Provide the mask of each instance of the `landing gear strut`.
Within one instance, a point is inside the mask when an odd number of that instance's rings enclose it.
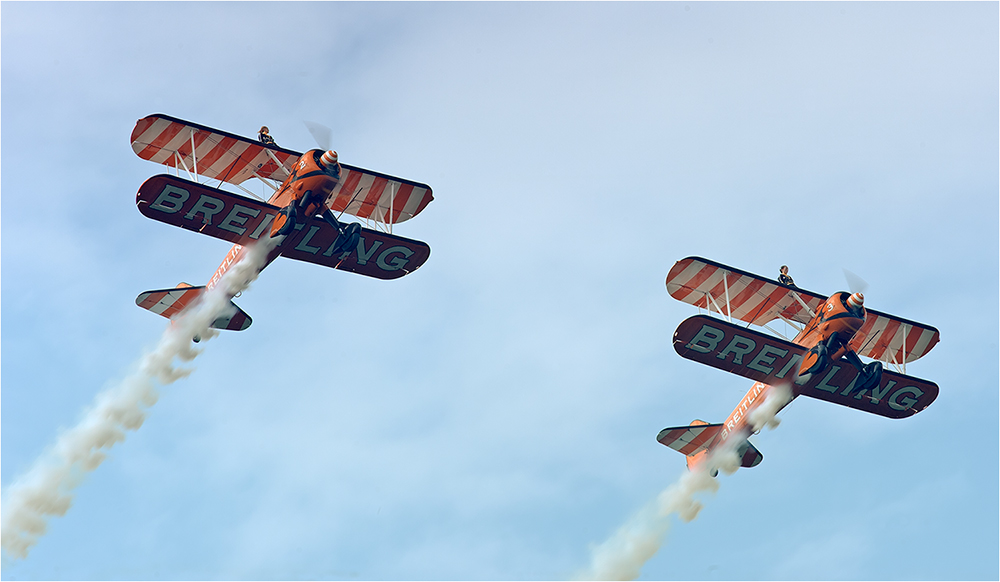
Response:
[[[811,348],[804,358],[802,364],[805,368],[800,372],[800,376],[806,376],[819,373],[826,369],[830,362],[829,354],[838,351],[841,347],[836,331],[824,341]],[[863,363],[855,351],[847,349],[843,356],[859,371],[851,394],[863,392],[879,385],[881,381],[883,369],[882,363],[877,361],[867,364]]]
[[[331,210],[327,209],[322,215],[322,218],[329,224],[339,232],[338,236],[335,242],[334,249],[334,253],[339,253],[356,248],[360,237],[361,228],[359,223],[352,223],[346,226],[342,225],[333,214]]]
[[[297,211],[296,210],[296,204],[293,202],[280,210],[278,215],[275,219],[270,234],[271,238],[287,235],[291,233],[295,227]]]
[[[858,369],[858,374],[856,378],[854,387],[851,392],[851,395],[859,392],[863,392],[879,385],[882,377],[883,367],[881,362],[875,361],[865,365],[854,351],[849,350],[845,355],[849,362]]]
[[[800,369],[799,376],[810,376],[822,372],[830,364],[829,348],[826,342],[820,342],[808,351],[804,357]]]

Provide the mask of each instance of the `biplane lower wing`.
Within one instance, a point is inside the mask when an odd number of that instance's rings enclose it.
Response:
[[[885,370],[877,387],[855,392],[854,387],[859,371],[844,359],[831,363],[828,368],[801,383],[795,383],[799,363],[807,350],[799,345],[709,316],[697,315],[684,320],[675,331],[673,345],[678,354],[688,359],[770,385],[792,384],[794,394],[808,396],[891,418],[904,418],[920,412],[934,401],[938,394],[938,386],[932,382]]]
[[[136,202],[141,214],[155,220],[245,246],[267,236],[271,222],[277,215],[280,209],[267,203],[170,175],[157,175],[148,179],[139,189]],[[333,252],[338,232],[323,220],[311,218],[296,225],[296,230],[276,248],[281,256],[381,279],[396,279],[416,270],[428,259],[431,250],[426,243],[368,229],[362,227],[357,247],[340,253]]]

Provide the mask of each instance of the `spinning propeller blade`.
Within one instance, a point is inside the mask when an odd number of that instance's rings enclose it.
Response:
[[[314,138],[320,149],[327,150],[331,150],[332,131],[329,127],[315,122],[303,121],[304,124]]]
[[[846,269],[843,269],[844,275],[851,293],[862,293],[869,287],[868,283],[859,276],[852,272]]]

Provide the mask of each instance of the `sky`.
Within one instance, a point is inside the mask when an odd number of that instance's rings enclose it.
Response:
[[[144,423],[75,487],[72,508],[53,520],[25,560],[2,556],[4,579],[571,579],[587,569],[594,549],[686,472],[684,458],[654,440],[663,427],[724,420],[752,382],[684,359],[670,349],[673,330],[697,309],[669,297],[663,281],[674,262],[694,254],[774,279],[784,263],[799,286],[825,295],[845,289],[844,268],[867,280],[866,306],[939,328],[941,342],[906,372],[940,385],[938,400],[915,417],[893,420],[801,397],[780,412],[781,425],[751,438],[765,458],[758,467],[720,476],[693,522],[672,518],[661,547],[641,568],[640,579],[995,579],[1000,575],[998,346],[1000,243],[998,3],[968,3],[20,3],[0,3],[0,421],[4,493],[92,406],[98,394],[121,383],[159,339],[167,322],[133,304],[142,291],[207,282],[230,245],[142,217],[133,196],[144,180],[164,170],[132,153],[128,139],[136,120],[157,112],[249,137],[266,123],[280,146],[303,151],[314,146],[303,120],[329,125],[342,162],[432,185],[435,201],[395,233],[430,244],[429,262],[401,280],[379,281],[296,261],[276,260],[236,302],[254,318],[252,328],[202,342],[190,376],[162,388]]]

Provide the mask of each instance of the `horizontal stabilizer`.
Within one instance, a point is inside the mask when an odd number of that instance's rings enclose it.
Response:
[[[662,444],[689,456],[693,456],[710,447],[722,428],[724,424],[709,424],[696,419],[690,426],[664,428],[657,436],[657,440]]]
[[[739,454],[742,467],[748,468],[757,466],[763,460],[763,455],[757,450],[753,444],[746,440],[743,445],[737,449],[737,453]]]
[[[181,312],[186,308],[196,303],[206,290],[204,286],[193,287],[182,282],[179,287],[173,289],[155,290],[142,293],[136,299],[136,305],[170,319]],[[210,327],[223,330],[241,331],[246,329],[252,324],[252,318],[230,300],[230,308],[229,312],[217,318]]]
[[[770,335],[732,324],[714,317],[699,315],[686,319],[678,327],[673,337],[674,349],[682,357],[769,385],[792,384],[794,393],[835,403],[890,418],[902,418],[912,416],[929,406],[937,397],[939,389],[933,382],[885,370],[878,386],[860,391],[854,390],[859,374],[857,368],[843,359],[831,363],[827,369],[807,379],[797,379],[798,366],[807,350],[801,346]]]
[[[665,428],[658,434],[657,439],[660,443],[686,455],[689,469],[693,469],[707,458],[708,453],[716,443],[717,437],[723,429],[724,424],[709,424],[700,420],[694,420],[690,426],[674,427]],[[753,467],[759,465],[764,456],[746,439],[736,451],[740,458],[740,466],[745,467]]]

